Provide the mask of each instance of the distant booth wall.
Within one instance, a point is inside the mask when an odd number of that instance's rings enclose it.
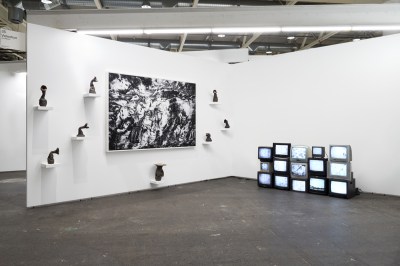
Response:
[[[0,119],[1,123],[0,138],[0,172],[15,171],[22,171],[26,170],[26,105],[26,63],[7,63],[0,63],[0,79],[1,83],[0,90]]]
[[[27,127],[27,206],[29,207],[134,191],[224,177],[232,175],[232,159],[228,150],[232,138],[220,130],[224,125],[223,121],[228,113],[229,99],[225,98],[224,103],[216,108],[209,104],[212,100],[212,91],[217,89],[222,99],[227,94],[224,82],[227,78],[224,70],[225,64],[181,54],[167,52],[99,38],[72,33],[32,24],[28,24],[27,37],[28,60]],[[108,76],[109,72],[138,76],[196,83],[196,146],[181,148],[136,150],[107,152],[108,104]],[[149,182],[156,170],[155,163],[165,163],[163,183],[155,186]],[[35,108],[39,103],[41,85],[47,86],[46,96],[47,104],[53,110],[39,111]],[[41,166],[50,151],[60,149],[59,155],[54,155],[57,166],[53,168],[45,168]],[[89,92],[90,82],[96,75],[98,81],[94,83],[99,98],[83,98],[84,94]],[[71,139],[86,122],[90,128],[84,130],[86,137],[81,142]],[[202,145],[206,133],[211,133],[213,140],[212,145]],[[113,99],[113,105],[128,105]],[[127,115],[130,108],[126,108],[119,116]],[[146,95],[146,87],[136,87]],[[189,107],[183,107],[188,115],[192,112]],[[192,92],[179,97],[191,98]],[[152,95],[153,99],[162,96]]]

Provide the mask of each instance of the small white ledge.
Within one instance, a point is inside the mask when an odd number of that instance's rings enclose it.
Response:
[[[231,128],[222,128],[221,131],[231,131]]]
[[[48,106],[42,107],[44,106],[34,106],[35,110],[42,111],[46,111],[53,110],[53,107],[52,106]]]
[[[204,142],[201,144],[205,145],[209,145],[213,142]]]
[[[85,137],[81,137],[73,136],[72,135],[71,140],[78,141],[82,141],[86,138]]]
[[[150,178],[150,183],[154,185],[159,185],[164,183],[163,180],[158,181],[157,182],[154,178],[155,177]]]
[[[61,163],[48,164],[47,162],[43,162],[42,164],[41,162],[41,166],[44,168],[54,168],[59,166],[60,164]]]
[[[218,102],[211,102],[208,104],[213,105],[219,105],[222,103]]]
[[[87,93],[82,97],[87,98],[94,98],[101,97],[101,95],[93,93]]]

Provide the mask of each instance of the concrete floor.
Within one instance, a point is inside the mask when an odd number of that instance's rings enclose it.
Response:
[[[19,173],[0,174],[0,265],[233,265],[400,265],[400,198],[380,195],[363,194],[350,200],[270,189],[258,189],[256,181],[231,178],[191,184],[150,191],[31,209],[25,209],[25,194],[26,184]]]

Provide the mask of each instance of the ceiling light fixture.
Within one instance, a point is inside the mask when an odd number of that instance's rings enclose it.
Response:
[[[168,29],[145,29],[144,32],[146,34],[185,34],[183,33],[190,34],[200,34],[211,33],[211,28],[172,28]]]
[[[223,38],[227,35],[223,34],[218,34],[217,36],[220,38]]]
[[[356,38],[352,40],[354,41],[352,42],[356,42],[362,40],[358,38]]]
[[[44,4],[52,4],[52,1],[50,0],[42,0],[40,1]]]
[[[270,50],[270,46],[269,45],[266,51],[266,54],[272,54],[273,53],[271,49]]]
[[[127,30],[121,29],[116,29],[114,30],[77,30],[77,33],[89,35],[141,35],[143,34],[143,30],[141,29],[125,29]]]
[[[141,4],[141,8],[148,8],[146,9],[151,8],[151,5],[149,1],[143,1],[142,6]]]
[[[292,40],[296,38],[293,36],[288,36],[287,38],[288,40]]]
[[[220,34],[227,33],[261,33],[266,32],[264,33],[273,32],[280,32],[282,28],[278,27],[222,27],[220,28],[214,28],[213,27],[212,32],[216,34],[222,33]]]

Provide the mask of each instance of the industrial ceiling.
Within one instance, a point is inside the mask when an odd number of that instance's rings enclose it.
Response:
[[[173,52],[244,48],[248,48],[250,55],[272,55],[292,52],[315,47],[319,47],[381,36],[383,31],[351,31],[349,32],[294,32],[260,33],[236,33],[216,34],[212,33],[200,34],[160,34],[123,36],[115,35],[101,37]],[[137,12],[143,10],[142,5],[149,5],[153,9],[170,9],[181,10],[191,8],[223,8],[256,7],[294,5],[324,5],[347,4],[381,4],[385,1],[363,0],[315,0],[293,1],[269,0],[180,0],[146,1],[124,0],[53,0],[48,4],[44,4],[39,0],[2,0],[0,7],[0,27],[22,32],[26,31],[26,21],[15,25],[8,20],[9,9],[15,7],[28,11],[40,11],[49,12],[55,10],[61,10],[65,12],[75,12],[80,9],[89,10],[120,9],[133,9]],[[24,60],[27,54],[23,52],[0,49],[0,61]]]

